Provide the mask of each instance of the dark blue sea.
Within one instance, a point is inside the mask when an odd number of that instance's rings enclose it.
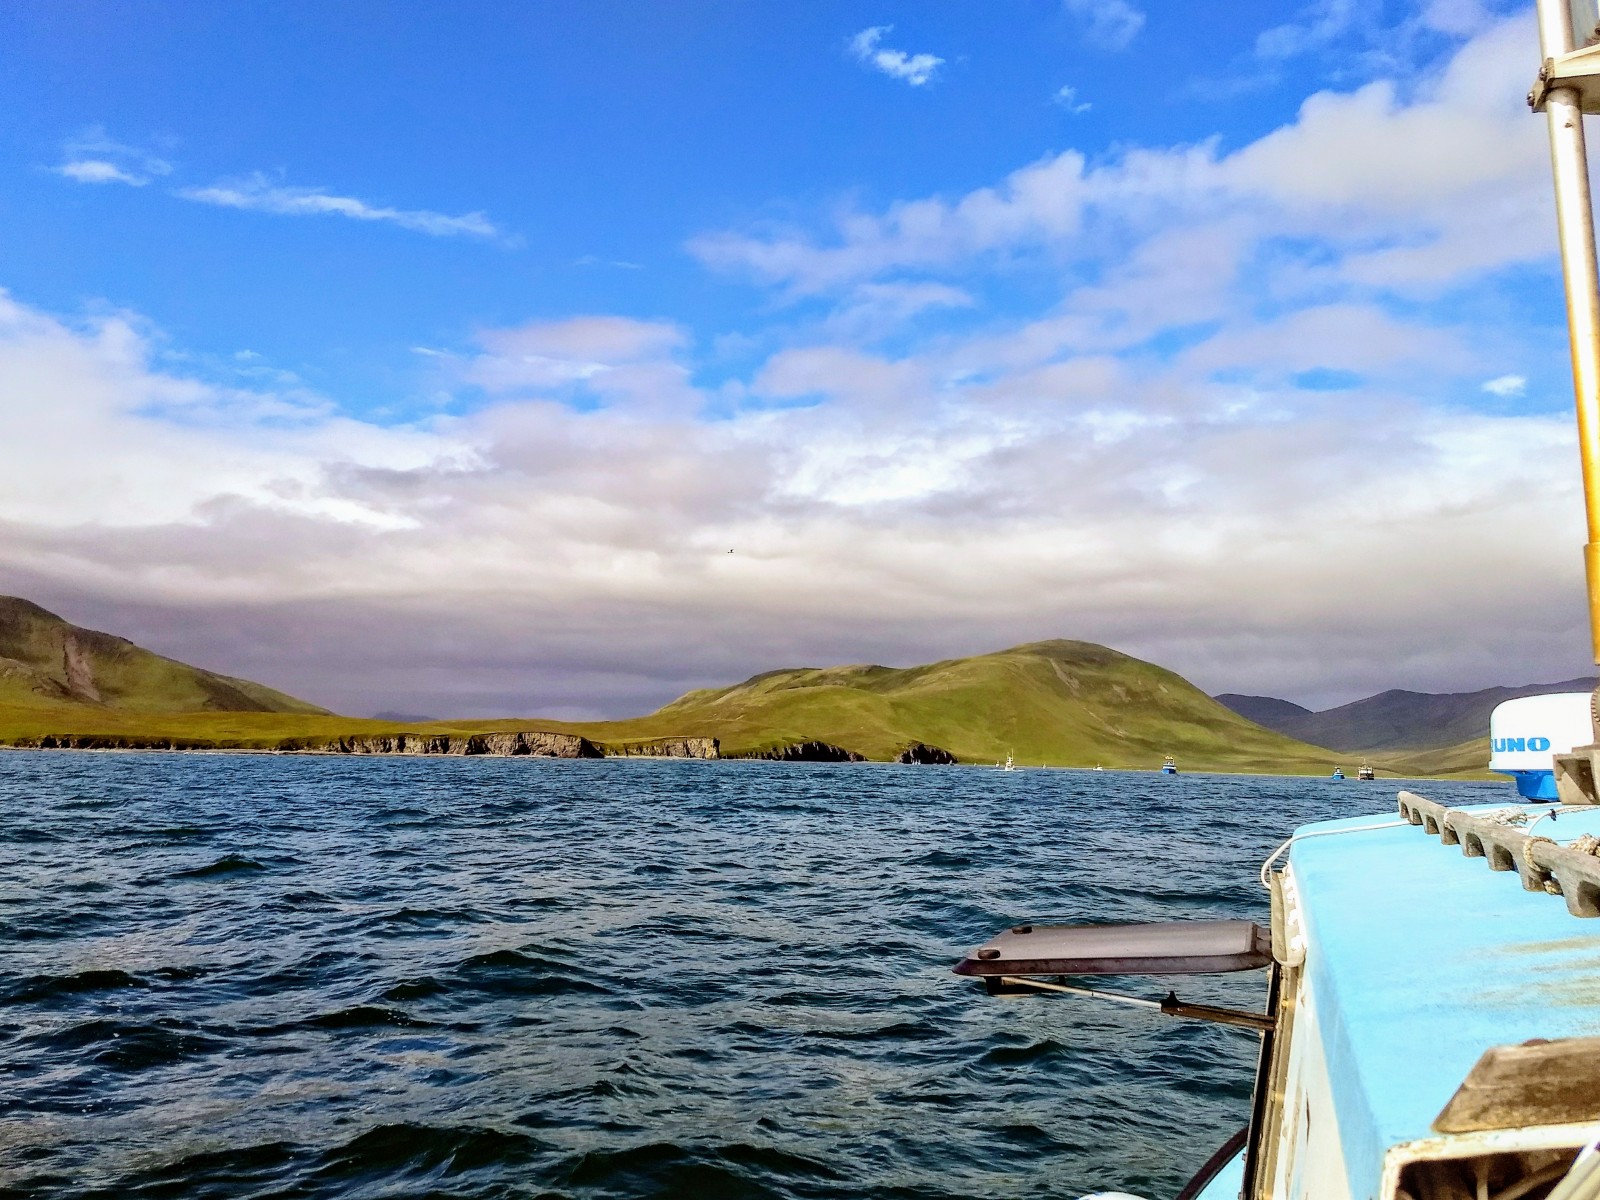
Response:
[[[965,949],[1019,919],[1128,920],[1244,916],[1266,920],[1258,864],[1297,823],[1393,808],[1393,782],[856,765],[4,752],[0,767],[0,1197],[703,1197],[750,1198],[1071,1197],[1099,1187],[1168,1198],[1246,1117],[1254,1040],[1239,1032],[1076,999],[993,1000],[949,971]],[[1265,979],[1257,974],[1189,983],[1191,998],[1260,1005]],[[1505,785],[1425,784],[1416,789],[1444,800],[1493,800]],[[1155,982],[1123,982],[1156,997]]]

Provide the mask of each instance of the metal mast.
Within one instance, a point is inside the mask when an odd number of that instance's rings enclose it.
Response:
[[[1591,638],[1594,660],[1600,665],[1600,281],[1583,120],[1584,112],[1600,112],[1600,47],[1594,46],[1596,21],[1593,0],[1537,0],[1543,64],[1529,100],[1531,108],[1546,113],[1552,158],[1560,248],[1563,265],[1588,535],[1585,558]]]

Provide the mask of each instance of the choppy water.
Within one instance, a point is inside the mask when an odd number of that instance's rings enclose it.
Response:
[[[948,971],[963,950],[1019,918],[1147,919],[1265,914],[1254,869],[1295,823],[1391,807],[1394,785],[1142,774],[734,763],[364,759],[43,753],[0,755],[0,1195],[38,1197],[1069,1197],[1098,1186],[1167,1197],[1245,1119],[1253,1041],[1237,1032],[1072,1000],[994,1001]],[[1259,1003],[1262,979],[1197,980],[1191,996]],[[1498,785],[1427,785],[1438,799],[1487,798]]]

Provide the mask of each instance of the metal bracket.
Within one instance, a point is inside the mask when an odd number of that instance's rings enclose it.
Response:
[[[1559,88],[1572,88],[1579,93],[1581,110],[1587,114],[1600,113],[1600,45],[1587,47],[1553,58],[1546,58],[1526,99],[1533,112],[1543,112],[1550,93]]]
[[[1181,1002],[1174,992],[1169,992],[1160,1004],[1160,1011],[1166,1015],[1205,1021],[1248,1029],[1260,1033],[1269,1032],[1275,1028],[1275,1019],[1269,1015],[1222,1007]]]
[[[1062,981],[1053,981],[1017,976],[986,977],[991,994],[1016,996],[1036,992],[1073,994],[1110,1002],[1158,1010],[1164,1015],[1205,1021],[1247,1029],[1259,1033],[1270,1032],[1275,1026],[1275,1019],[1270,1015],[1222,1007],[1183,1002],[1172,991],[1160,1002],[1117,993],[1068,985]]]

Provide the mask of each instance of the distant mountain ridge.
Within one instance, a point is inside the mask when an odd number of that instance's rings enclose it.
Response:
[[[1216,695],[1215,700],[1257,724],[1305,742],[1347,752],[1403,751],[1442,748],[1488,736],[1490,713],[1502,701],[1528,696],[1565,692],[1593,691],[1595,678],[1583,677],[1555,683],[1494,687],[1466,693],[1434,694],[1395,689],[1317,713],[1278,698],[1227,694]]]
[[[327,710],[248,680],[225,676],[157,655],[117,636],[80,627],[23,598],[0,596],[0,704],[23,707],[67,704],[152,712],[217,712],[326,714]]]
[[[1268,728],[1279,729],[1278,723],[1314,715],[1311,709],[1278,698],[1235,694],[1220,694],[1212,698],[1247,719]]]

